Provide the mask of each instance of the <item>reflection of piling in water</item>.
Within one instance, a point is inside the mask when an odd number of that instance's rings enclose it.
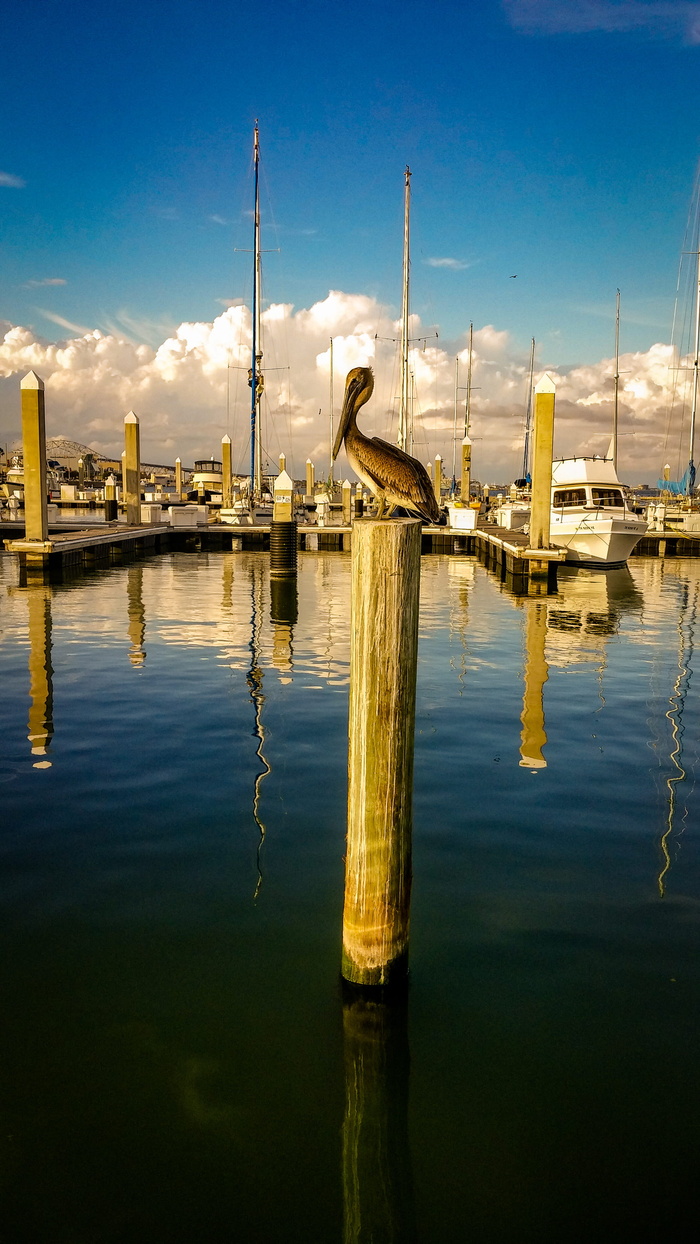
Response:
[[[53,717],[53,671],[51,662],[52,634],[51,590],[47,587],[37,585],[27,588],[29,646],[30,704],[28,723],[28,736],[31,746],[31,755],[39,758],[46,757],[54,732]],[[50,761],[37,759],[34,768],[50,768]]]
[[[521,766],[534,769],[546,767],[547,763],[542,750],[547,742],[544,711],[543,692],[544,685],[548,678],[548,666],[545,653],[547,630],[547,606],[545,602],[533,601],[526,605],[526,621],[525,625],[526,655],[524,674],[523,708],[521,716]]]
[[[416,519],[381,521],[362,520],[355,525],[352,552],[352,605],[348,768],[348,807],[342,973],[347,980],[364,985],[385,985],[405,975],[407,968],[410,905],[413,762],[420,567],[421,523]]]
[[[272,664],[282,674],[291,674],[293,670],[293,629],[298,617],[298,597],[296,577],[278,579],[270,578],[270,618],[273,630]]]
[[[409,1053],[405,996],[388,1001],[367,997],[353,987],[347,987],[343,1005],[345,1085],[345,1113],[342,1137],[343,1160],[344,1244],[405,1244],[415,1239],[411,1166],[407,1118],[409,1075]]]
[[[127,599],[128,621],[128,635],[132,646],[128,654],[130,663],[135,666],[140,666],[145,662],[146,654],[143,646],[145,639],[145,611],[143,599],[143,567],[138,564],[127,567]]]

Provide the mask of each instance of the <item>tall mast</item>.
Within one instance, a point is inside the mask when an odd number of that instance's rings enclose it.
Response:
[[[472,379],[473,341],[473,322],[470,322],[469,337],[468,366],[466,392],[465,413],[464,436],[468,438],[471,420],[471,401]]]
[[[459,382],[459,356],[456,356],[455,362],[454,401],[453,424],[453,445],[452,468],[452,480],[450,494],[453,497],[456,490],[456,459],[457,425],[458,392]]]
[[[411,454],[413,446],[413,432],[410,412],[409,335],[409,285],[410,263],[410,169],[407,164],[405,171],[403,271],[402,324],[401,349],[401,394],[398,429],[398,446]]]
[[[700,236],[698,242],[696,277],[695,306],[695,322],[691,413],[690,436],[690,448],[687,491],[687,496],[691,495],[695,479],[694,450],[696,420],[698,405],[700,353]]]
[[[620,319],[620,290],[617,288],[616,295],[615,347],[614,401],[612,445],[612,453],[614,469],[617,473],[618,449],[618,416],[619,394],[619,341]]]
[[[259,133],[257,120],[254,129],[254,270],[252,312],[252,359],[249,382],[251,386],[251,423],[250,494],[251,500],[259,498],[262,492],[262,446],[259,413],[259,405],[264,383],[261,370],[262,352],[260,345],[261,259],[260,240],[259,175]]]
[[[334,443],[333,426],[333,418],[334,398],[333,385],[334,373],[333,350],[333,339],[331,336],[330,341],[330,383],[329,406],[330,423],[329,450],[329,491],[333,489],[333,447]]]
[[[528,474],[531,424],[534,371],[535,351],[535,339],[534,336],[531,340],[528,391],[527,395],[525,429],[522,472],[522,478],[527,478]]]

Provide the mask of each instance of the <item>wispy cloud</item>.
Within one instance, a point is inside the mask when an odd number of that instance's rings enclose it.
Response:
[[[23,179],[15,175],[5,172],[0,171],[0,187],[15,188],[25,188],[26,183]]]
[[[227,308],[236,307],[244,305],[244,299],[239,297],[239,298],[228,299],[220,298],[216,300],[218,304]]]
[[[233,222],[221,216],[216,214],[208,215],[208,220],[212,223],[222,226],[230,226]]]
[[[69,331],[84,335],[94,331],[84,326],[80,326],[44,308],[36,307],[35,310],[47,320]]]
[[[63,286],[67,284],[66,280],[62,278],[46,278],[39,280],[30,280],[22,287],[29,289],[50,286]]]
[[[503,0],[503,5],[511,25],[516,29],[528,34],[590,33],[595,32],[616,33],[638,31],[662,37],[680,36],[687,42],[694,44],[700,43],[700,3],[696,0]]]
[[[145,343],[156,347],[175,330],[176,326],[175,322],[165,317],[158,320],[133,315],[128,309],[123,308],[117,311],[113,316],[102,318],[99,323],[101,328],[118,338],[124,338],[135,343]]]
[[[432,257],[424,260],[425,264],[432,267],[446,269],[454,271],[463,270],[473,266],[469,262],[450,257]]]
[[[179,220],[179,215],[177,209],[171,206],[165,206],[163,207],[155,207],[152,209],[155,215],[164,220],[171,221]]]

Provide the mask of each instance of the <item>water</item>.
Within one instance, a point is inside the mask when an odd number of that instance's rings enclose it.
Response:
[[[696,1067],[700,866],[695,778],[700,742],[694,669],[700,563],[633,558],[629,572],[562,571],[557,597],[515,601],[484,568],[466,558],[423,558],[418,696],[411,975],[408,1003],[370,1012],[343,996],[338,979],[343,872],[350,565],[343,553],[301,555],[297,600],[271,595],[264,554],[173,554],[99,571],[62,586],[19,588],[13,559],[0,557],[2,1024],[1,1168],[6,1239],[61,1244],[391,1240],[509,1242],[636,1238],[694,1240],[698,1095]]]

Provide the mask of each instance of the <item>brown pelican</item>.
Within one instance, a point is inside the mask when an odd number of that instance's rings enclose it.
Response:
[[[415,512],[429,522],[439,523],[440,511],[429,475],[421,463],[397,447],[377,437],[368,438],[357,429],[356,418],[357,412],[371,397],[374,385],[373,371],[367,367],[358,367],[348,372],[342,413],[333,450],[334,462],[344,440],[348,460],[354,471],[376,498],[378,503],[377,517],[381,519],[386,505],[392,508],[400,506]]]

